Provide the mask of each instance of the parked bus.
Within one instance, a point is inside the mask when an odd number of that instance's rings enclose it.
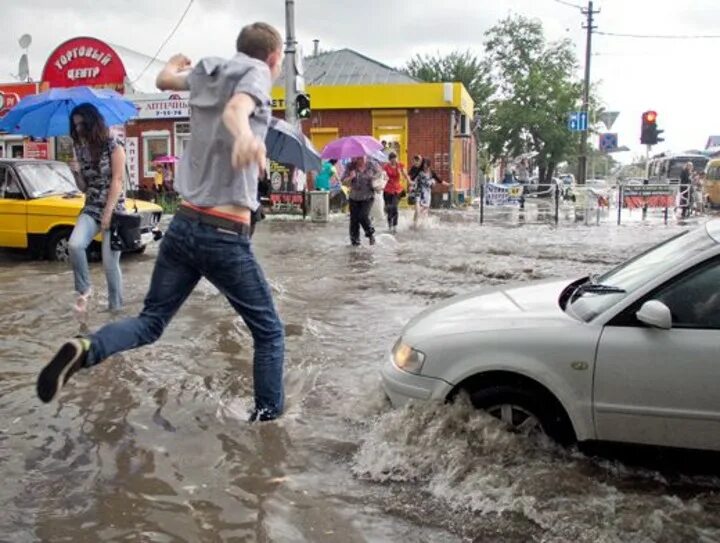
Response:
[[[670,155],[659,155],[650,159],[647,166],[647,178],[649,183],[660,184],[679,184],[681,172],[687,162],[692,162],[696,173],[704,172],[709,159],[707,156],[696,154],[674,154]]]
[[[704,183],[704,192],[708,202],[712,207],[716,207],[720,206],[720,159],[716,158],[710,160],[708,163],[705,171],[706,175]]]

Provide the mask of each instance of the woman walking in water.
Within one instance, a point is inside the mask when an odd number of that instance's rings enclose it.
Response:
[[[93,104],[81,104],[70,113],[70,133],[78,163],[73,164],[85,188],[85,203],[69,239],[69,253],[74,275],[74,284],[77,297],[74,308],[79,318],[84,317],[92,291],[86,250],[96,235],[102,231],[102,259],[107,281],[109,309],[113,312],[122,308],[122,278],[120,266],[120,251],[112,250],[110,229],[113,212],[124,210],[123,177],[125,162],[125,153],[121,142],[110,134],[103,118]]]
[[[413,222],[413,226],[417,228],[423,218],[428,216],[429,210],[431,204],[432,188],[436,183],[447,185],[449,184],[441,180],[431,168],[431,163],[428,158],[423,159],[421,168],[413,180],[413,193],[415,197],[415,210]]]

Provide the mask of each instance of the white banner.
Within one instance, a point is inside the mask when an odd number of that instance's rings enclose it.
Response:
[[[139,164],[138,137],[127,137],[125,141],[126,162],[129,170],[129,180],[128,180],[131,190],[137,190],[139,187]]]
[[[165,94],[141,95],[130,96],[138,110],[138,119],[186,118],[189,118],[190,114],[189,105],[188,101],[189,97],[188,93],[169,93]]]

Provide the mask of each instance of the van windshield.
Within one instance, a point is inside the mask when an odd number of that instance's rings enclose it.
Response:
[[[708,158],[698,157],[679,157],[674,159],[670,160],[667,177],[670,179],[680,179],[681,173],[687,162],[692,162],[695,172],[703,172],[708,161]]]

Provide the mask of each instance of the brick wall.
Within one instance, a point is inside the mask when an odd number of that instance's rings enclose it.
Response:
[[[418,154],[431,160],[433,169],[441,179],[449,181],[451,156],[449,154],[449,109],[421,109],[417,110],[409,110],[408,117],[408,158]]]

